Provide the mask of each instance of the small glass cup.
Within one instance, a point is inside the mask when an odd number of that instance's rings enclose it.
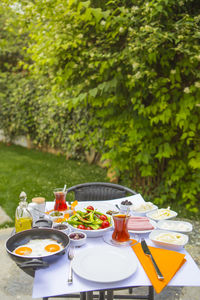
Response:
[[[66,201],[66,197],[67,191],[63,191],[63,188],[56,188],[58,189],[54,189],[55,201],[54,210],[59,211],[66,211],[68,208]]]
[[[130,216],[122,213],[118,213],[120,214],[113,215],[114,225],[114,231],[112,235],[112,238],[113,242],[123,244],[127,243],[129,241],[130,235],[128,231],[128,227],[127,226],[128,220]]]

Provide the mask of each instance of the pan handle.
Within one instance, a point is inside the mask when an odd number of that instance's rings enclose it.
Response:
[[[26,268],[34,268],[32,269],[41,268],[45,268],[49,266],[48,262],[43,261],[38,259],[32,259],[32,260],[21,263],[17,263],[18,266],[23,269]]]

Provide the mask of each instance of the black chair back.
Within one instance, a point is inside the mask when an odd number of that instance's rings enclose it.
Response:
[[[129,195],[135,195],[136,193],[135,191],[131,189],[121,185],[111,183],[101,182],[89,182],[91,183],[86,183],[80,184],[73,186],[68,189],[68,193],[70,192],[74,192],[75,198],[75,200],[80,201],[90,201],[107,200],[116,199],[125,197]]]

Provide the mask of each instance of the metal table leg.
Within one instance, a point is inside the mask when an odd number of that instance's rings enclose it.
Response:
[[[105,291],[99,291],[99,300],[105,300]]]
[[[107,290],[107,300],[113,300],[113,290]]]
[[[80,300],[86,300],[86,292],[80,292]]]
[[[149,286],[149,298],[148,299],[150,300],[154,300],[154,290],[153,286]]]
[[[91,291],[87,292],[86,293],[86,299],[89,300],[93,300],[93,292]]]

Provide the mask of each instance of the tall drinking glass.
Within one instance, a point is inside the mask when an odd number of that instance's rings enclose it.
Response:
[[[56,188],[58,189],[54,189],[55,201],[54,210],[60,211],[64,211],[68,209],[68,207],[66,201],[66,197],[67,191],[63,191],[63,188]]]
[[[128,215],[124,214],[115,214],[117,215],[113,215],[114,225],[114,231],[112,235],[112,240],[117,243],[124,244],[122,243],[127,243],[130,237],[129,233],[128,232],[127,224],[129,217]]]

